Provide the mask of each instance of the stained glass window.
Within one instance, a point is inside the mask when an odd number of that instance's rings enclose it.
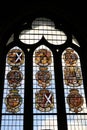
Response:
[[[4,80],[2,103],[1,122],[1,130],[26,130],[26,128],[36,130],[56,130],[60,129],[69,130],[87,130],[87,113],[86,100],[84,86],[83,78],[80,60],[80,56],[77,50],[81,49],[80,45],[75,36],[68,32],[67,28],[60,23],[55,23],[49,19],[42,17],[41,18],[37,18],[32,21],[29,27],[29,21],[24,24],[22,24],[20,29],[17,28],[17,34],[15,28],[15,33],[13,33],[7,42],[6,47],[11,48],[6,55],[5,75]],[[14,46],[13,48],[10,46]]]
[[[10,129],[14,130],[16,129],[19,130],[23,130],[23,126],[24,110],[24,80],[25,70],[24,72],[25,66],[24,68],[25,61],[25,57],[24,52],[18,47],[16,46],[9,50],[8,54],[7,52],[6,61],[5,74],[4,85],[3,99],[2,110],[2,117],[1,126],[1,130],[12,130]]]
[[[81,67],[80,58],[77,52],[73,49],[69,47],[70,48],[65,49],[65,50],[62,55],[62,62],[63,76],[64,88],[65,102],[66,108],[67,120],[68,130],[74,129],[78,129],[85,130],[87,129],[86,122],[87,118],[86,120],[86,115],[83,114],[86,113],[87,113],[87,109],[86,104],[84,88],[82,72]]]
[[[57,113],[56,98],[55,83],[54,68],[53,55],[50,49],[47,47],[43,45],[41,45],[34,51],[33,60],[33,122],[34,130],[38,129],[53,129],[57,130],[58,129],[57,118]]]

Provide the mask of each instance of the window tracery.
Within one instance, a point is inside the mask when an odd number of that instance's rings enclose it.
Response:
[[[55,71],[59,71],[60,66],[56,66],[56,61],[54,58],[56,53],[60,56],[60,60],[56,58],[59,63],[61,58],[62,71],[63,73],[63,81],[62,81],[64,86],[60,86],[64,88],[64,95],[61,95],[64,97],[65,101],[65,113],[67,121],[67,126],[68,130],[75,129],[81,129],[85,130],[86,128],[87,121],[86,114],[87,113],[86,102],[82,72],[81,68],[80,57],[76,51],[72,47],[71,48],[73,42],[73,46],[76,46],[80,48],[80,46],[74,36],[73,36],[71,40],[68,44],[70,47],[67,47],[66,43],[69,36],[64,32],[64,30],[59,29],[55,29],[55,25],[54,22],[49,19],[45,18],[36,18],[32,23],[32,29],[23,29],[23,31],[20,31],[18,42],[19,45],[23,44],[24,50],[26,50],[24,53],[21,48],[17,46],[11,48],[6,57],[6,64],[5,73],[3,98],[2,109],[2,113],[1,130],[5,129],[7,130],[11,128],[12,125],[13,129],[13,130],[17,129],[19,130],[23,130],[25,124],[24,122],[25,118],[24,107],[26,111],[28,106],[24,104],[25,94],[28,93],[24,91],[26,86],[25,85],[26,79],[27,81],[29,77],[25,76],[25,69],[27,65],[30,61],[29,57],[32,57],[32,61],[33,61],[32,65],[28,68],[31,69],[32,75],[32,81],[33,79],[32,87],[33,95],[29,95],[33,100],[32,102],[33,106],[33,110],[32,114],[33,120],[32,122],[34,130],[45,129],[53,129],[58,130],[61,126],[59,125],[60,121],[58,120],[60,112],[58,111],[59,107],[57,103],[62,101],[60,96],[57,100],[57,91],[59,86],[56,86],[56,82],[62,82],[58,80],[56,80],[55,75]],[[10,46],[10,43],[12,43],[14,39],[14,35],[12,35],[12,42],[8,42],[6,46]],[[41,42],[43,36],[47,43]],[[59,54],[61,50],[62,54],[62,55]],[[27,86],[28,88],[30,84],[29,80],[29,85]],[[26,60],[24,58],[28,57]],[[56,75],[56,76],[60,76],[61,75]],[[64,46],[61,45],[66,45]],[[63,46],[63,51],[62,49]]]

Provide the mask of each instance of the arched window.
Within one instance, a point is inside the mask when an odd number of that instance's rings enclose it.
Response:
[[[25,80],[24,82],[25,72],[25,57],[24,52],[18,47],[16,46],[9,50],[8,54],[7,52],[6,61],[5,74],[4,81],[4,89],[3,96],[2,111],[1,126],[1,130],[8,129],[6,130],[10,129],[14,129],[12,130],[19,129],[23,129],[24,110],[24,84]]]
[[[86,118],[87,120],[85,113],[87,113],[86,101],[85,97],[84,86],[82,73],[81,66],[80,58],[77,52],[73,49],[68,47],[67,50],[66,48],[62,55],[62,60],[63,76],[64,88],[65,98],[66,112],[67,116],[67,120],[68,130],[73,129],[83,129],[85,130],[86,128]]]
[[[35,18],[29,20],[29,18],[16,29],[6,43],[6,52],[5,54],[6,58],[4,78],[3,88],[2,90],[3,94],[0,95],[1,99],[1,111],[0,115],[1,119],[0,126],[1,124],[1,130],[11,130],[9,129],[16,130],[14,129],[21,130],[31,129],[36,130],[49,130],[47,129],[56,130],[62,130],[60,129],[66,130],[77,129],[86,130],[87,126],[87,118],[86,95],[86,90],[84,82],[82,64],[80,59],[81,55],[80,51],[81,47],[78,41],[72,33],[67,28],[65,24],[55,22],[47,18],[42,17],[33,19]]]
[[[35,50],[33,57],[33,124],[34,130],[39,129],[58,129],[57,122],[57,106],[56,98],[55,83],[54,66],[54,62],[52,52],[46,46],[42,45]],[[49,125],[50,124],[52,125]]]

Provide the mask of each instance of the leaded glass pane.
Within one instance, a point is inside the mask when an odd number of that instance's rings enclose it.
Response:
[[[32,29],[30,30],[23,30],[20,34],[19,38],[23,43],[28,44],[34,44],[38,42],[40,39],[41,41],[42,36],[44,36],[44,37],[50,44],[59,45],[64,44],[66,42],[67,38],[66,34],[62,31],[57,29],[55,29],[55,26],[54,21],[53,23],[50,19],[44,18],[36,18],[38,19],[34,19],[36,20],[32,22]]]
[[[76,130],[74,129],[79,130],[77,129],[85,130],[87,129],[86,126],[87,119],[86,118],[87,116],[86,115],[82,115],[82,114],[87,113],[86,101],[85,98],[84,87],[82,74],[81,67],[80,58],[77,52],[73,49],[69,47],[70,48],[68,48],[63,52],[62,57],[62,62],[63,78],[64,88],[65,102],[66,110],[67,120],[68,130]],[[73,114],[70,114],[71,113]]]
[[[33,117],[34,125],[34,129],[52,129],[55,127],[57,130],[57,111],[56,96],[55,85],[54,68],[53,55],[49,48],[43,45],[41,45],[34,51],[33,58],[33,112],[34,116]],[[48,123],[52,122],[52,126]],[[41,122],[40,125],[38,122]],[[35,123],[36,121],[37,120],[37,123]],[[51,113],[50,114],[50,115],[47,114]],[[44,118],[44,120],[41,119]],[[42,115],[45,114],[47,115]],[[54,122],[55,120],[55,124]],[[39,120],[40,119],[42,120]]]
[[[23,115],[2,115],[1,128],[1,130],[23,130]]]
[[[34,117],[33,130],[58,130],[57,120],[57,116],[55,115],[34,115],[33,119]]]
[[[6,130],[11,130],[9,129],[15,130],[15,129],[19,130],[23,130],[23,126],[24,104],[24,82],[25,70],[24,66],[25,68],[25,60],[24,56],[25,58],[24,52],[18,47],[16,46],[11,49],[10,50],[7,55],[6,58],[5,76],[4,83],[3,101],[2,108],[2,117],[1,126],[1,130],[5,129]]]
[[[87,115],[67,115],[67,120],[68,130],[87,130]]]

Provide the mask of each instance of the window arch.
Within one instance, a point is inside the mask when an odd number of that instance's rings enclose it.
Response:
[[[85,130],[86,128],[87,121],[86,117],[87,113],[85,93],[84,81],[83,80],[81,67],[80,60],[80,55],[74,50],[78,50],[81,49],[79,43],[75,37],[67,29],[64,24],[59,23],[58,27],[56,22],[56,28],[55,26],[55,22],[50,19],[41,17],[30,21],[32,21],[32,23],[30,22],[30,27],[29,25],[29,18],[26,23],[21,24],[19,28],[12,34],[8,41],[6,45],[6,48],[11,48],[11,50],[11,51],[16,49],[21,50],[15,54],[14,50],[13,53],[13,59],[15,55],[17,61],[22,61],[21,57],[21,53],[18,53],[23,50],[23,54],[24,62],[23,64],[12,65],[14,64],[10,62],[8,62],[10,70],[12,73],[14,71],[14,67],[17,69],[19,65],[19,70],[16,70],[15,69],[16,72],[21,71],[22,73],[23,78],[20,87],[16,87],[16,93],[17,92],[21,91],[20,95],[24,101],[23,101],[21,106],[20,107],[22,106],[22,110],[21,112],[19,111],[14,114],[10,113],[11,114],[5,113],[6,114],[1,113],[1,128],[4,129],[10,129],[11,127],[19,129],[23,130],[28,129],[38,130],[41,129],[54,129],[59,130],[61,129],[68,130],[81,127]],[[72,112],[71,106],[69,106],[71,94],[73,93],[74,90],[74,97],[76,92],[76,97],[80,96],[81,101],[80,107],[74,107]],[[67,50],[69,50],[74,51],[73,55],[69,54],[73,59],[75,62],[78,58],[78,63],[77,64],[73,66],[66,65],[66,60],[68,63],[70,59],[67,61],[66,54]],[[72,69],[77,76],[73,78],[76,78],[77,82],[75,84],[74,79],[72,79],[73,83],[69,80],[66,78],[70,76],[71,73],[71,79],[73,76],[72,72],[67,74],[67,72],[71,72]],[[18,122],[20,115],[22,118],[20,123],[19,121],[19,127],[18,124],[14,126],[15,121],[14,123],[13,117],[15,119],[18,114]],[[4,79],[5,83],[11,80],[9,77],[10,73],[6,69],[5,77],[8,73],[8,80]],[[10,117],[13,124],[9,125],[5,123],[6,119],[5,119],[8,114],[8,122],[10,121]],[[15,87],[13,87],[14,81],[11,85],[11,93],[15,94],[14,93],[12,88],[15,88]],[[2,111],[3,109],[3,104],[5,105],[3,101],[2,102]],[[3,91],[6,91],[5,90],[4,85],[3,87]],[[80,112],[83,106],[84,110]],[[84,122],[81,125],[80,124],[79,126],[80,122]],[[79,119],[79,121],[77,124],[77,119]],[[12,48],[11,47],[15,45],[16,46]],[[70,90],[72,86],[73,90]],[[4,97],[1,98],[4,100]],[[9,93],[9,89],[7,89],[8,91]],[[4,118],[3,120],[3,116],[4,114]],[[4,125],[3,127],[3,123],[4,121]],[[71,124],[74,123],[74,125]],[[16,79],[16,74],[15,77]],[[3,93],[4,96],[4,92]]]

